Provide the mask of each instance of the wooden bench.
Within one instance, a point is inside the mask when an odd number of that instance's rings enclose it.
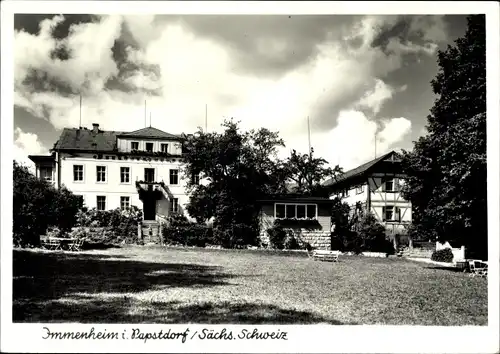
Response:
[[[315,250],[313,251],[312,252],[312,256],[313,260],[330,261],[334,262],[338,262],[338,258],[340,254],[340,251],[332,250]]]

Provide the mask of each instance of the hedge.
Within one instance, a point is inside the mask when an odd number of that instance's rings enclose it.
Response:
[[[445,248],[445,249],[434,251],[431,256],[431,261],[442,262],[450,263],[452,262],[454,257],[453,254],[452,250],[448,248]]]

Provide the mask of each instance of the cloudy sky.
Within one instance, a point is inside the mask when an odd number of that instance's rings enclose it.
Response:
[[[19,15],[15,16],[14,63],[14,158],[26,162],[26,154],[46,154],[65,127],[79,127],[79,95],[82,95],[82,126],[90,127],[96,121],[103,130],[133,131],[145,127],[145,100],[147,100],[147,125],[151,114],[152,125],[170,133],[192,132],[205,125],[205,105],[208,105],[208,130],[219,130],[223,119],[232,117],[240,121],[243,129],[263,127],[279,131],[287,145],[284,155],[292,148],[308,152],[307,116],[310,120],[312,146],[317,154],[347,169],[374,158],[376,132],[378,154],[395,149],[410,149],[413,141],[423,134],[427,114],[435,99],[429,83],[437,73],[437,52],[465,33],[466,16],[425,16],[270,15],[264,16],[234,15],[217,16],[213,15],[160,16],[138,15]]]

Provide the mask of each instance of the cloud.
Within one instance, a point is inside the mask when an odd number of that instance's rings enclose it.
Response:
[[[56,41],[50,33],[65,19],[60,16],[42,21],[39,35],[17,31],[15,37],[15,103],[40,118],[47,119],[58,129],[78,126],[80,122],[79,96],[75,95],[83,87],[82,125],[89,126],[94,122],[100,123],[102,129],[128,131],[143,128],[151,115],[153,126],[172,133],[191,132],[205,123],[205,105],[208,104],[208,125],[210,130],[219,130],[223,119],[233,117],[240,121],[243,129],[263,127],[279,131],[289,147],[305,143],[307,152],[306,117],[310,117],[314,140],[320,142],[320,150],[335,163],[337,151],[343,151],[343,163],[349,166],[372,156],[378,114],[386,102],[403,89],[390,83],[386,77],[401,68],[405,55],[431,55],[435,49],[432,42],[404,41],[392,37],[387,40],[388,51],[372,44],[388,26],[394,26],[401,18],[397,16],[336,17],[334,22],[331,16],[162,16],[128,16],[103,16],[94,21],[71,26],[67,37]],[[381,122],[384,139],[380,148],[397,145],[410,129],[404,117]],[[30,82],[34,72],[45,73],[44,84],[36,88]],[[54,58],[52,52],[63,48],[69,55],[67,61]],[[428,37],[439,38],[439,27],[436,23]],[[52,87],[67,87],[66,93]],[[423,25],[414,25],[420,31],[425,31]]]
[[[28,157],[28,155],[40,155],[47,154],[48,150],[39,140],[37,135],[32,133],[27,133],[23,131],[18,127],[16,127],[14,133],[14,150],[13,159],[17,161],[17,162],[26,166],[34,173],[34,164]]]
[[[44,72],[69,86],[75,92],[80,92],[84,87],[91,93],[96,94],[102,90],[106,81],[118,73],[118,69],[112,55],[112,48],[121,31],[121,16],[103,16],[100,22],[75,24],[71,26],[67,37],[61,40],[56,40],[52,34],[56,27],[65,20],[63,16],[57,16],[41,21],[39,35],[33,35],[21,30],[15,32],[14,63],[15,89],[29,95],[31,90],[22,83],[31,76],[33,69]],[[64,61],[52,55],[57,50],[63,50],[68,53],[69,58]]]
[[[377,144],[376,149],[377,157],[394,149],[408,136],[411,131],[411,121],[405,118],[395,118],[383,120],[380,124],[375,120],[369,118],[362,112],[354,110],[340,111],[336,126],[329,131],[312,134],[311,139],[311,145],[315,151],[315,155],[325,158],[331,165],[335,165],[339,164],[346,171],[375,158],[375,139],[377,139]],[[308,149],[308,140],[305,138],[292,138],[290,147],[281,150],[280,156],[284,158],[288,155],[292,147],[302,153],[307,153]],[[304,129],[308,128],[304,123]]]

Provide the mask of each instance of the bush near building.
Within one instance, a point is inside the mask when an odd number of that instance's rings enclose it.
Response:
[[[432,261],[441,262],[451,263],[453,261],[453,257],[454,257],[451,249],[447,248],[444,249],[435,251],[432,255],[431,258]]]
[[[57,189],[52,186],[49,182],[39,179],[24,166],[14,161],[13,164],[13,241],[15,246],[26,247],[34,247],[40,245],[40,236],[45,234],[50,227],[56,227],[63,233],[68,232],[76,224],[78,211],[82,208],[83,200],[64,187]]]
[[[138,226],[142,219],[142,211],[134,205],[124,210],[119,208],[112,210],[107,210],[101,211],[94,208],[90,209],[82,208],[77,215],[77,227],[73,228],[70,236],[76,238],[84,238],[88,243],[99,244],[117,244],[121,243],[132,244],[136,244],[141,242],[138,236]]]

